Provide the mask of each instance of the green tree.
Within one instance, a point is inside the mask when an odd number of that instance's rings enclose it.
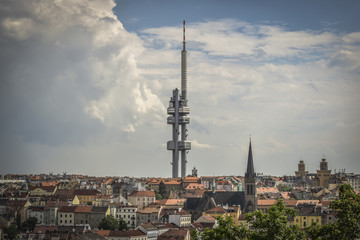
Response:
[[[339,198],[335,200],[330,203],[330,208],[338,211],[336,215],[337,221],[327,224],[323,226],[312,226],[307,230],[308,236],[314,239],[344,239],[342,240],[355,239],[360,238],[360,196],[355,194],[354,190],[348,184],[344,184],[339,186]]]
[[[156,200],[162,200],[163,199],[162,195],[156,192],[155,191]]]
[[[290,208],[286,208],[284,203],[282,200],[278,200],[276,204],[270,207],[268,213],[264,213],[259,210],[246,214],[246,220],[251,224],[252,228],[249,234],[249,239],[284,239],[295,240],[300,239],[304,239],[305,235],[306,234],[302,233],[297,225],[291,226],[287,226],[288,217],[296,217],[296,210]]]
[[[22,229],[26,231],[32,231],[34,230],[36,225],[38,221],[39,220],[35,217],[31,217],[29,218],[25,221],[24,221],[22,225]]]
[[[119,228],[117,228],[121,231],[125,230],[129,230],[128,227],[127,222],[126,224],[125,220],[121,219],[119,221]]]
[[[18,230],[17,229],[16,224],[12,224],[8,227],[10,228],[5,229],[4,234],[5,232],[5,239],[9,239],[12,240],[17,239]]]
[[[115,230],[119,229],[119,221],[112,215],[107,215],[107,216],[103,218],[99,224],[98,228],[100,229],[107,230]]]
[[[247,239],[248,232],[249,230],[243,225],[236,225],[234,224],[231,216],[228,216],[224,218],[222,216],[218,216],[220,217],[217,217],[218,222],[218,226],[212,229],[210,229],[206,228],[203,232],[199,233],[195,230],[192,233],[192,238],[195,240],[234,240]]]
[[[159,185],[159,194],[162,196],[162,200],[163,199],[167,198],[167,194],[166,187],[163,181],[161,181]]]
[[[290,192],[294,189],[291,187],[283,184],[278,186],[278,190],[281,192]]]

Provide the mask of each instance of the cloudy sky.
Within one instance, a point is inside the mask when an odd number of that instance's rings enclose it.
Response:
[[[74,1],[56,0],[1,0],[0,5],[0,106],[1,118],[0,153],[0,173],[78,173],[101,176],[171,176],[171,152],[166,150],[165,144],[171,137],[171,127],[166,124],[166,108],[173,89],[180,86],[180,57],[183,19],[187,20],[188,77],[188,94],[191,116],[188,135],[193,145],[188,157],[188,171],[195,166],[201,175],[244,175],[250,134],[252,138],[255,171],[275,175],[293,174],[300,159],[304,160],[310,172],[315,172],[323,155],[328,159],[330,169],[345,168],[347,172],[360,173],[360,28],[359,1],[285,1],[196,1],[78,0]]]

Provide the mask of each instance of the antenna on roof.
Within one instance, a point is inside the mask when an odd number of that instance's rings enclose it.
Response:
[[[183,42],[185,42],[185,20],[183,20]]]

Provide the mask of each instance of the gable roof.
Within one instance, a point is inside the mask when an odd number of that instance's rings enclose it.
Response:
[[[126,237],[141,236],[145,236],[147,235],[139,230],[129,230],[127,231],[110,231],[110,232],[108,236],[111,237]]]
[[[134,197],[155,197],[155,193],[152,191],[135,191],[130,194],[129,195],[129,196]]]
[[[57,211],[61,212],[74,213],[76,208],[78,207],[76,206],[63,206]]]
[[[219,206],[216,207],[208,210],[207,210],[203,213],[207,214],[225,214],[227,211],[223,208]]]
[[[76,195],[82,195],[91,196],[96,195],[101,193],[97,190],[93,189],[76,189],[73,194]]]

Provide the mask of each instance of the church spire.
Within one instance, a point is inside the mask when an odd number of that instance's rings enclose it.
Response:
[[[253,160],[252,152],[251,141],[251,137],[250,139],[249,148],[248,159],[247,166],[247,170],[245,174],[245,177],[254,177],[255,175]]]

